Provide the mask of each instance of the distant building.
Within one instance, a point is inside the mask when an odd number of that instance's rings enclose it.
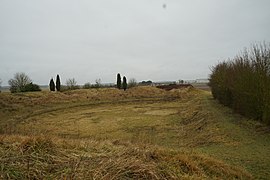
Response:
[[[209,80],[207,79],[197,79],[196,78],[195,83],[209,83]]]
[[[186,80],[185,79],[184,84],[189,84],[196,83],[196,80]]]
[[[173,85],[171,84],[175,85],[176,83],[176,81],[163,81],[161,82],[154,82],[153,81],[152,86],[158,86],[169,85]]]

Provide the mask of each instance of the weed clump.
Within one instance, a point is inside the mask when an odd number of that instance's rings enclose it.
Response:
[[[43,137],[31,137],[26,139],[21,142],[19,147],[20,151],[24,154],[28,154],[35,153],[37,154],[42,153],[53,153],[55,148],[55,146],[52,141],[53,140]]]

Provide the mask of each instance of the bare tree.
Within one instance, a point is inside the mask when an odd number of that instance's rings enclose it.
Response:
[[[0,78],[0,91],[1,93],[1,88],[2,80]]]
[[[16,73],[14,76],[14,78],[9,80],[8,83],[10,86],[10,90],[12,93],[17,92],[23,92],[26,85],[31,83],[33,81],[24,73]]]
[[[129,88],[137,86],[137,82],[135,78],[130,78],[128,82],[128,86]]]
[[[72,79],[68,79],[66,82],[67,88],[71,90],[78,89],[79,87],[77,84],[77,80],[76,82],[75,78],[70,78]]]
[[[100,88],[101,86],[101,79],[97,79],[96,78],[94,87],[96,88]]]

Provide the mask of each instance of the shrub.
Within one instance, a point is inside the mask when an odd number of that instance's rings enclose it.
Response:
[[[91,88],[91,84],[92,83],[88,82],[83,85],[83,89],[90,89]]]
[[[129,78],[128,84],[128,88],[136,87],[137,86],[137,82],[135,78],[131,78],[130,80]]]
[[[30,92],[37,91],[41,91],[40,87],[36,84],[33,84],[32,82],[28,84],[22,89],[22,92]]]
[[[61,85],[60,93],[61,92],[69,91],[71,89],[67,89],[69,88],[65,85]]]
[[[101,79],[96,79],[95,82],[95,84],[91,86],[94,88],[101,88],[102,87],[101,83]]]
[[[73,79],[69,79],[66,81],[66,85],[67,89],[72,90],[79,89],[79,86],[78,86],[76,81],[75,78],[71,78]]]
[[[153,82],[150,80],[146,81],[143,81],[139,83],[139,85],[144,86],[148,86],[152,85]]]
[[[248,117],[260,120],[270,124],[270,45],[265,43],[259,45],[255,44],[251,46],[250,50],[245,50],[239,55],[234,58],[234,59],[222,62],[212,68],[212,72],[210,76],[210,80],[209,84],[212,91],[213,97],[219,100],[219,102],[234,109],[237,112]]]
[[[26,85],[31,83],[32,82],[30,78],[24,73],[16,73],[14,76],[14,78],[9,80],[8,83],[10,85],[10,89],[11,93],[22,92],[24,92],[24,89]]]

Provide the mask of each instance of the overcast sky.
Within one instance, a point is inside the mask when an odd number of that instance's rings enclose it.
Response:
[[[112,0],[0,0],[0,77],[3,81],[2,85],[6,85],[16,72],[25,72],[37,84],[48,84],[51,77],[55,77],[59,73],[63,84],[69,78],[75,78],[80,85],[86,82],[94,83],[95,79],[99,78],[104,82],[115,82],[117,72],[130,78],[134,78],[138,81],[145,80],[161,81],[168,80],[207,78],[210,73],[210,67],[218,62],[238,54],[244,47],[248,47],[251,43],[263,41],[270,42],[270,0]]]

